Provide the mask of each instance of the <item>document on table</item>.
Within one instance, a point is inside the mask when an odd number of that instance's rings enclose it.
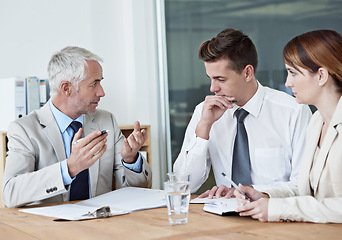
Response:
[[[220,215],[233,215],[237,213],[235,211],[238,206],[238,202],[237,202],[236,198],[231,198],[227,199],[222,197],[217,199],[215,197],[214,199],[202,198],[197,197],[189,202],[192,203],[204,203],[204,205],[203,210],[209,212],[214,213]]]
[[[133,211],[162,207],[166,207],[165,193],[163,190],[159,190],[143,188],[130,187],[126,187],[86,200],[73,204],[65,204],[52,206],[22,209],[18,211],[34,214],[52,217],[60,219],[71,220],[80,220],[96,218],[97,217],[87,213],[93,213],[98,209],[105,206],[109,206],[111,210],[111,216],[126,214]]]

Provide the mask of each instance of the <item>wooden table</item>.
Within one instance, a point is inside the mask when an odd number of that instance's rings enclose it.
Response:
[[[263,223],[248,217],[230,216],[220,216],[202,211],[203,204],[191,204],[189,212],[188,223],[183,225],[173,225],[169,224],[167,214],[167,208],[161,208],[133,212],[126,215],[116,216],[110,218],[79,221],[55,221],[51,218],[19,212],[18,209],[0,208],[0,239],[79,239],[90,239],[94,240],[111,239],[173,239],[177,240],[188,239],[271,239],[330,239],[342,239],[342,224],[324,224],[302,223]]]

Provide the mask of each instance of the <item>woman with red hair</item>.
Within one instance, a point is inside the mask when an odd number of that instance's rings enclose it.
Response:
[[[314,105],[317,109],[310,122],[307,129],[305,150],[297,188],[293,189],[276,189],[259,193],[251,187],[240,185],[241,189],[250,197],[251,201],[245,199],[236,189],[234,193],[243,205],[237,209],[241,216],[250,216],[261,221],[297,221],[318,222],[322,223],[329,222],[342,223],[342,97],[342,36],[335,31],[329,30],[318,30],[305,33],[295,37],[286,45],[283,51],[283,57],[288,74],[285,85],[291,88],[298,103]]]

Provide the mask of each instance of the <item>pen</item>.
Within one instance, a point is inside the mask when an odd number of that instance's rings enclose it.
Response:
[[[229,181],[240,193],[244,195],[247,200],[250,200],[250,198],[244,193],[242,191],[231,179],[227,177],[225,173],[222,172],[222,174],[228,181],[229,179]]]
[[[104,134],[109,132],[111,130],[102,130],[100,136],[102,136]],[[73,143],[76,144],[82,140],[83,138],[79,139],[78,140]]]
[[[111,130],[102,130],[100,136],[102,136],[104,134],[109,132]]]

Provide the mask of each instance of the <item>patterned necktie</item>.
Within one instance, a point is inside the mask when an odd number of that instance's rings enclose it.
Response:
[[[90,170],[86,169],[76,175],[76,177],[71,184],[70,193],[70,201],[79,200],[84,200],[89,198],[89,185],[88,181],[89,177],[89,171]],[[82,126],[81,122],[74,121],[69,125],[73,130],[74,132],[72,138],[73,139],[75,134]],[[72,139],[71,141],[71,147],[72,145]],[[70,146],[70,150],[71,152],[71,148]]]
[[[248,141],[247,133],[243,122],[245,118],[249,113],[245,109],[239,108],[241,109],[236,110],[235,114],[237,119],[237,131],[235,140],[234,145],[233,155],[232,170],[232,179],[236,184],[240,183],[244,185],[251,185],[250,168],[250,161]]]

